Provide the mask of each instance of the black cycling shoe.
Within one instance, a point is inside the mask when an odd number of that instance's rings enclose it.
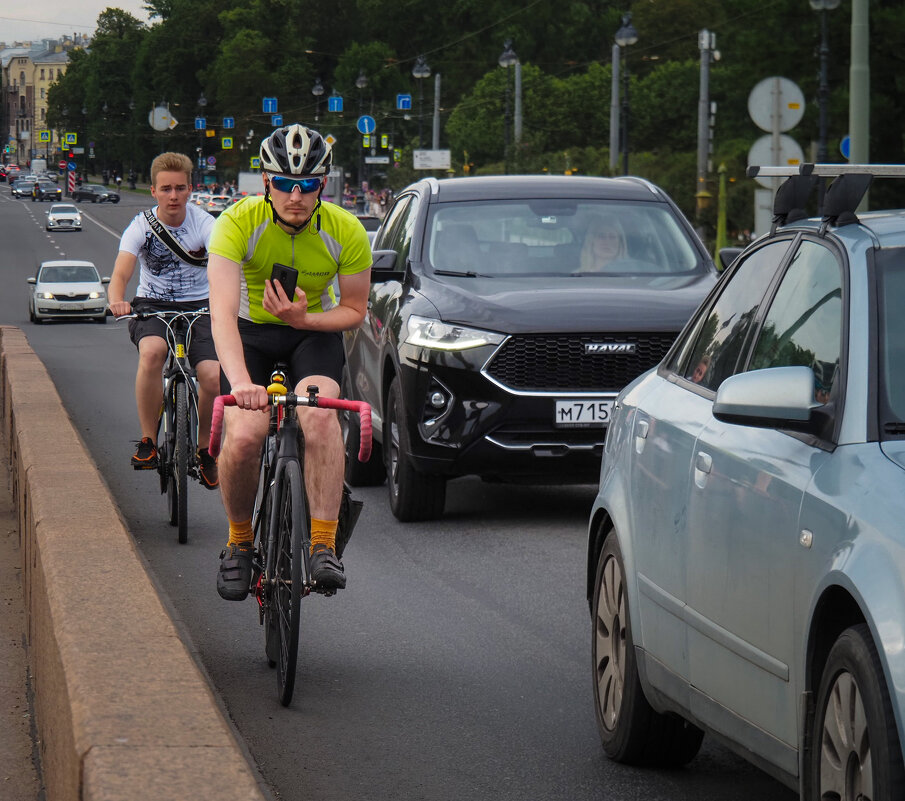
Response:
[[[201,483],[208,489],[213,490],[219,486],[219,478],[217,460],[209,454],[208,448],[199,449],[197,456],[198,460],[198,470]]]
[[[254,547],[252,543],[229,544],[221,553],[221,559],[217,581],[217,591],[224,600],[239,601],[244,600],[248,595],[251,583],[253,569]]]
[[[158,452],[155,443],[148,437],[143,437],[137,444],[138,446],[136,452],[131,459],[132,467],[137,470],[157,469],[158,465]]]
[[[332,594],[335,590],[346,588],[346,578],[343,571],[343,565],[336,556],[334,550],[323,544],[315,544],[309,559],[309,565],[313,589],[317,592],[323,592]]]

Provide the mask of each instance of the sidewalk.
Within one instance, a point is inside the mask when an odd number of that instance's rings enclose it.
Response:
[[[0,607],[0,706],[2,713],[0,720],[0,797],[6,801],[43,801],[45,795],[35,763],[38,759],[38,745],[35,741],[30,694],[30,682],[26,648],[25,617],[21,571],[21,555],[16,528],[15,512],[9,487],[8,469],[0,469]]]

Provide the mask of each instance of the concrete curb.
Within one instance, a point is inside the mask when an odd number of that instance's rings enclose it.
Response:
[[[0,325],[0,401],[3,424],[0,440],[7,454],[13,500],[16,507],[22,560],[29,658],[34,677],[35,708],[47,801],[132,801],[140,797],[164,801],[205,800],[266,801],[257,780],[207,684],[161,602],[104,483],[66,413],[48,373],[17,328]]]

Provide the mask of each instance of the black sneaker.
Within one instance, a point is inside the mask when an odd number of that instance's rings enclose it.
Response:
[[[207,448],[203,448],[198,451],[199,474],[202,485],[208,489],[213,490],[217,488],[219,484],[219,478],[217,462],[216,458],[210,455]]]
[[[254,548],[253,543],[229,544],[221,553],[219,571],[217,579],[217,589],[220,596],[225,600],[238,601],[244,600],[248,595],[252,579]]]
[[[309,565],[314,591],[331,593],[338,589],[343,589],[346,585],[346,578],[343,571],[343,565],[336,556],[334,550],[323,544],[315,544],[309,559]]]
[[[158,465],[158,452],[155,443],[148,437],[144,437],[141,441],[137,443],[138,447],[136,453],[132,456],[131,461],[133,468],[137,470],[157,469]]]

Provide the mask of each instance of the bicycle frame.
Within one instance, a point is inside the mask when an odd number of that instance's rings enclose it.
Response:
[[[189,432],[192,446],[189,455],[188,474],[196,479],[200,479],[196,454],[198,444],[199,422],[199,399],[197,378],[194,370],[189,363],[187,354],[191,339],[191,328],[197,318],[189,319],[191,312],[173,314],[172,321],[161,316],[167,328],[168,357],[163,371],[164,393],[164,406],[161,410],[161,417],[167,460],[172,458],[174,437],[173,420],[166,412],[167,405],[174,406],[176,384],[182,383],[186,385],[189,404],[190,421]],[[158,316],[169,313],[157,313]],[[162,482],[166,478],[162,474]]]

